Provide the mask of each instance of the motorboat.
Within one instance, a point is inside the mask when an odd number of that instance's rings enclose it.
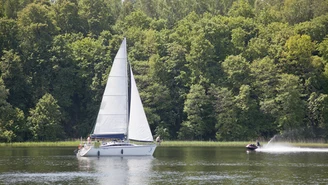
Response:
[[[259,141],[256,141],[256,144],[250,144],[246,145],[246,148],[249,150],[255,150],[259,148],[261,146]]]
[[[249,150],[255,150],[259,147],[257,145],[253,144],[250,144],[246,145],[246,148]]]

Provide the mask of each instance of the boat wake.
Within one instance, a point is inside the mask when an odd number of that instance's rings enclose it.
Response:
[[[260,152],[275,153],[289,153],[306,152],[327,152],[328,154],[328,148],[318,148],[300,147],[296,147],[284,145],[278,144],[271,144],[270,146],[266,146],[266,144],[264,147],[256,149],[256,151]]]

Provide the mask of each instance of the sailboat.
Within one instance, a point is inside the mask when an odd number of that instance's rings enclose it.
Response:
[[[127,59],[127,53],[126,38],[124,38],[122,43],[114,60],[107,82],[93,132],[91,135],[91,139],[96,141],[92,143],[89,141],[83,145],[80,145],[76,155],[82,157],[95,156],[152,156],[156,148],[148,122],[136,84],[132,70],[132,69]],[[130,141],[147,142],[141,145],[130,142]],[[129,70],[130,75],[127,74]]]

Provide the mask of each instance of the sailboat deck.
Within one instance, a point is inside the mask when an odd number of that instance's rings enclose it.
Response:
[[[100,146],[102,147],[106,147],[109,146],[107,147],[111,146],[109,147],[116,146],[136,146],[134,144],[128,143],[118,143],[108,142],[110,143],[105,143]]]

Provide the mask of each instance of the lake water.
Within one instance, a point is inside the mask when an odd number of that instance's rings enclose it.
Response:
[[[0,147],[0,184],[111,184],[116,185],[133,184],[137,185],[156,184],[231,184],[328,184],[328,149],[316,148],[305,148],[274,146],[270,148],[265,148],[255,152],[249,152],[243,147],[167,147],[159,146],[156,150],[153,157],[111,157],[77,158],[72,151],[76,148],[68,147]]]

